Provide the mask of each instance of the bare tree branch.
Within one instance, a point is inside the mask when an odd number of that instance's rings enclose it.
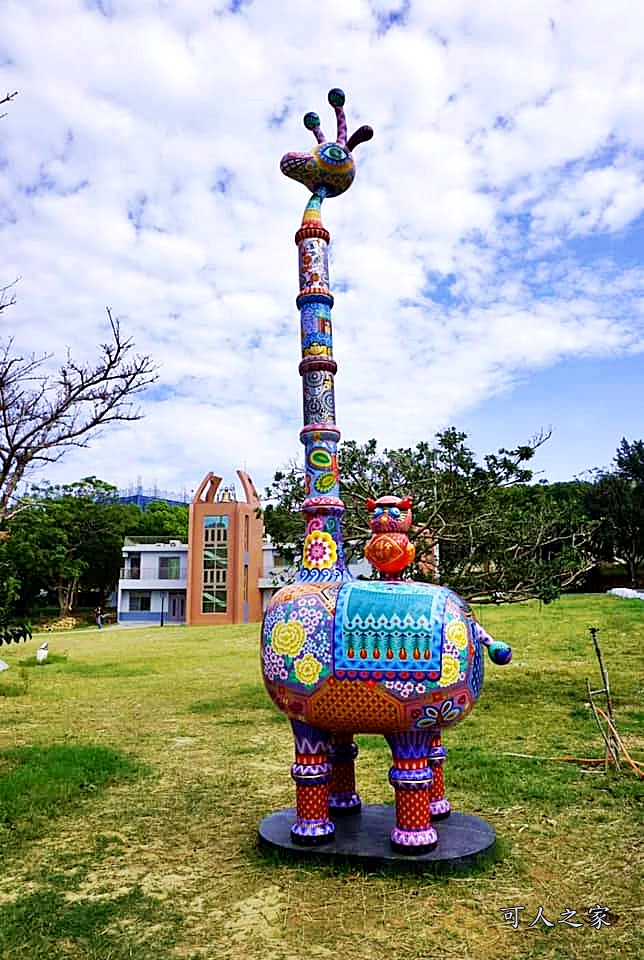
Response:
[[[5,309],[15,304],[16,300],[15,294],[11,293],[7,294],[18,282],[19,278],[16,279],[3,287],[0,287],[0,312]]]
[[[132,398],[157,379],[156,370],[149,356],[136,354],[132,340],[123,336],[119,322],[107,307],[112,339],[99,346],[97,358],[93,362],[78,363],[69,355],[57,374],[45,373],[44,366],[52,358],[48,355],[26,358],[14,355],[11,339],[0,351],[0,521],[12,515],[17,488],[28,472],[42,463],[58,461],[71,446],[84,447],[101,428],[110,423],[139,420],[142,412],[132,403]]]
[[[13,93],[7,93],[0,101],[0,106],[11,101],[18,95],[18,91],[14,91]],[[5,113],[0,114],[0,119],[1,119],[8,115]]]

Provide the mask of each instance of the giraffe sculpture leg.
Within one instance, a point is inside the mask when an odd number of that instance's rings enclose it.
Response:
[[[396,825],[390,834],[392,846],[399,852],[417,855],[427,852],[437,844],[437,832],[431,824],[430,791],[432,772],[428,758],[431,747],[431,733],[427,731],[412,731],[404,733],[392,734],[386,737],[392,752],[393,763],[389,773],[389,780],[395,790]]]
[[[357,814],[361,809],[361,800],[359,795],[356,791],[355,774],[355,762],[358,752],[358,748],[354,741],[352,734],[336,734],[332,736],[329,755],[332,768],[330,784],[329,804],[332,815]]]
[[[291,828],[291,840],[298,845],[318,845],[333,841],[335,828],[329,817],[329,784],[331,777],[331,765],[328,761],[329,743],[329,734],[303,722],[291,719],[295,744],[295,762],[291,768],[291,775],[296,785],[296,819]]]
[[[449,801],[445,796],[443,765],[447,756],[447,749],[442,745],[440,731],[433,731],[432,736],[431,748],[429,754],[429,760],[433,775],[430,791],[430,807],[432,820],[436,821],[448,817],[451,811],[451,806]]]

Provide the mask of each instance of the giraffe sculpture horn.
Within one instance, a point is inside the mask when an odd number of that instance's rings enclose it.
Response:
[[[363,125],[351,135],[346,145],[348,151],[352,152],[357,145],[368,141],[373,138],[374,133],[372,128],[367,125]]]
[[[335,112],[337,120],[337,135],[336,142],[342,146],[346,146],[347,132],[346,118],[344,110],[345,96],[344,92],[338,88],[333,88],[328,95],[328,102],[333,108]]]
[[[304,124],[306,128],[312,131],[318,143],[322,144],[326,142],[326,138],[320,127],[320,117],[314,112],[308,112],[303,119]]]

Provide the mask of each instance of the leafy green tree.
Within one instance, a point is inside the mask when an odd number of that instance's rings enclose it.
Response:
[[[0,542],[0,616],[28,615],[37,597],[45,593],[57,599],[61,616],[67,615],[77,606],[80,595],[92,596],[94,602],[102,604],[118,582],[124,536],[150,536],[175,538],[184,542],[187,538],[188,506],[171,506],[162,501],[152,502],[144,512],[136,505],[118,503],[116,488],[92,476],[77,482],[60,486],[42,485],[32,487],[29,495],[21,500]]]
[[[154,501],[147,506],[145,510],[138,509],[138,514],[132,516],[126,531],[127,536],[150,536],[167,537],[187,543],[188,531],[188,505],[171,505],[163,501]]]
[[[635,482],[640,485],[644,485],[644,441],[640,440],[629,443],[626,438],[622,438],[614,459],[617,474],[627,480]]]
[[[14,576],[20,583],[20,607],[25,611],[42,589],[57,596],[61,616],[68,615],[75,608],[81,588],[98,596],[102,602],[117,584],[124,531],[136,518],[137,509],[117,503],[117,489],[93,476],[75,483],[58,486],[34,486],[9,524],[9,536],[5,543],[5,556]]]
[[[571,589],[581,582],[595,565],[592,543],[593,524],[587,516],[583,493],[575,484],[520,484],[512,487],[500,487],[489,492],[487,507],[473,514],[469,523],[460,526],[457,537],[445,547],[442,566],[450,585],[473,602],[512,601],[536,597],[545,602],[553,600],[564,590]]]
[[[626,567],[629,580],[633,586],[637,586],[640,567],[644,564],[644,443],[641,439],[630,443],[623,437],[614,459],[615,466],[612,471],[598,473],[588,493],[588,506],[590,514],[598,521],[595,541],[598,554],[604,559],[620,563]]]
[[[422,441],[413,448],[378,451],[375,439],[362,446],[350,441],[339,446],[338,461],[345,505],[344,528],[345,545],[350,559],[359,558],[370,535],[365,500],[388,493],[414,497],[412,534],[417,552],[413,575],[421,580],[431,568],[435,544],[440,548],[440,579],[467,597],[478,602],[517,600],[538,596],[545,600],[553,599],[563,587],[572,585],[590,565],[588,553],[590,527],[585,516],[583,499],[550,495],[538,487],[527,486],[533,475],[526,465],[547,436],[537,437],[529,444],[485,456],[480,464],[466,444],[466,435],[452,428],[437,434],[434,446]],[[269,499],[263,518],[268,533],[290,560],[298,557],[304,529],[298,510],[304,496],[303,469],[293,463],[277,473],[266,494]]]
[[[8,624],[13,617],[20,598],[21,583],[15,572],[12,564],[7,555],[7,545],[5,539],[0,544],[0,627]]]

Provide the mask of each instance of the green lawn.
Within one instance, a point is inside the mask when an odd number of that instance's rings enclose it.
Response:
[[[110,629],[48,636],[52,660],[43,667],[32,665],[40,639],[0,649],[11,669],[0,675],[0,960],[170,960],[174,958],[301,960],[308,958],[555,960],[639,957],[643,916],[641,782],[629,770],[618,776],[599,768],[530,757],[602,757],[603,747],[585,700],[585,676],[599,687],[599,676],[587,628],[598,625],[619,728],[633,757],[644,760],[643,707],[644,603],[608,597],[567,597],[545,608],[536,603],[476,610],[490,634],[513,645],[514,659],[506,669],[487,664],[483,697],[471,717],[448,733],[447,793],[456,809],[484,816],[497,830],[501,859],[474,874],[440,879],[267,861],[256,849],[256,829],[263,815],[293,803],[291,737],[286,719],[274,710],[262,687],[258,656],[259,627]],[[360,736],[359,785],[364,802],[392,802],[388,751],[381,737]],[[576,922],[598,903],[611,909],[612,926],[574,928],[556,922],[565,910],[577,910]],[[524,906],[518,930],[502,918],[502,907]],[[540,907],[554,927],[529,926]]]

